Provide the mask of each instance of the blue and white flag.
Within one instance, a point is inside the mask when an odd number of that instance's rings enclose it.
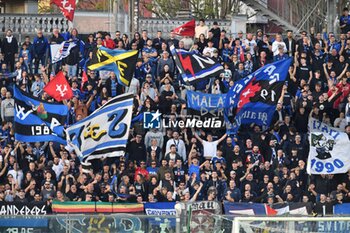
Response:
[[[347,173],[350,168],[350,158],[349,154],[350,148],[350,142],[347,134],[338,130],[340,129],[333,128],[326,124],[319,121],[314,118],[309,119],[310,141],[310,149],[307,166],[307,170],[308,174],[336,174]]]
[[[241,124],[249,124],[254,123],[261,126],[270,126],[272,118],[276,108],[276,105],[280,97],[287,75],[289,67],[291,63],[291,58],[268,64],[254,72],[248,76],[236,82],[227,94],[225,102],[225,118],[227,125],[227,134],[236,134]]]
[[[159,202],[155,203],[144,203],[144,208],[147,216],[148,215],[153,215],[151,216],[160,215],[176,215],[175,206],[176,203],[174,202]]]
[[[65,41],[60,44],[56,44],[50,45],[52,63],[55,63],[62,60],[64,58],[68,57],[72,48],[76,46],[76,43],[72,41]]]
[[[224,211],[225,215],[233,215],[240,216],[238,215],[253,216],[257,216],[276,215],[277,211],[270,207],[269,205],[260,203],[241,203],[224,201]]]
[[[199,92],[188,90],[187,91],[187,107],[201,112],[201,116],[209,112],[219,112],[224,110],[225,104],[226,94],[207,94]]]
[[[131,94],[124,94],[115,97],[95,111],[89,116],[71,126],[67,130],[67,141],[75,150],[78,155],[82,158],[85,165],[89,166],[89,160],[100,158],[113,157],[124,155],[129,133],[129,129],[132,117],[133,95]]]
[[[144,203],[144,208],[146,215],[153,216],[174,216],[176,215],[175,206],[176,202],[158,202],[156,203]],[[158,226],[162,224],[166,224],[170,227],[174,227],[176,226],[175,217],[174,217],[167,218],[149,218],[148,221],[149,225],[154,226]]]
[[[15,112],[14,120],[15,132],[15,139],[24,142],[33,142],[54,141],[62,144],[66,144],[66,141],[64,137],[64,128],[63,126],[67,117],[68,111],[67,106],[61,104],[44,101],[29,94],[21,90],[16,86],[14,86]]]
[[[190,52],[185,50],[177,49],[172,45],[170,49],[174,59],[177,67],[185,83],[194,83],[206,78],[212,77],[219,76],[224,70],[223,66],[218,62],[211,58],[198,54],[193,51]]]

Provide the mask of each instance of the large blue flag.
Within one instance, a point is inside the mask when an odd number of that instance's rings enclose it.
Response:
[[[264,66],[248,76],[236,82],[227,94],[225,102],[225,118],[227,125],[227,134],[236,134],[241,124],[249,124],[254,123],[261,126],[270,126],[272,118],[276,108],[276,105],[281,95],[282,89],[286,79],[289,67],[291,63],[291,58],[279,61]]]
[[[67,106],[61,104],[44,101],[31,95],[15,86],[14,87],[15,111],[14,123],[15,129],[15,139],[24,142],[31,142],[54,141],[63,144],[67,144],[64,135],[64,125],[68,112]]]

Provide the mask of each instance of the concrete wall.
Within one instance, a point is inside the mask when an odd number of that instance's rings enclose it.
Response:
[[[114,29],[115,27],[115,19],[113,14],[111,14],[111,20],[109,18],[109,17],[108,13],[98,12],[82,12],[77,11],[75,14],[73,24],[74,27],[77,28],[80,34],[87,34],[92,32],[101,31],[109,31],[109,25],[110,21],[111,21],[111,28]]]

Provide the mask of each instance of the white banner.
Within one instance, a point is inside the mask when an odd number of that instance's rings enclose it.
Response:
[[[65,41],[60,44],[54,44],[50,45],[51,59],[53,64],[69,56],[70,52],[71,49],[76,46],[75,42],[71,42]]]
[[[308,159],[307,170],[308,174],[333,174],[346,173],[350,168],[350,158],[349,154],[350,150],[350,142],[347,134],[329,126],[317,120],[311,118],[309,121],[309,126],[310,134],[309,138],[310,144],[310,150]]]

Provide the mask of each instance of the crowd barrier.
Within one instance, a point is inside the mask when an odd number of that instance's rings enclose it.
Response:
[[[259,203],[240,203],[205,201],[186,203],[165,202],[161,203],[115,203],[93,202],[59,202],[55,201],[48,207],[45,202],[26,204],[18,202],[0,204],[0,232],[24,233],[59,232],[89,233],[98,232],[133,232],[137,233],[146,232],[215,232],[219,229],[223,232],[235,232],[235,219],[240,219],[240,232],[252,232],[267,227],[273,232],[273,229],[286,229],[286,232],[300,232],[304,231],[315,232],[350,232],[350,220],[339,217],[339,216],[350,215],[350,202],[333,206],[333,216],[338,216],[338,220],[331,221],[325,218],[318,218],[312,217],[312,203],[299,203],[279,204],[271,206]],[[295,221],[287,220],[292,216]],[[285,216],[280,220],[278,216]]]

